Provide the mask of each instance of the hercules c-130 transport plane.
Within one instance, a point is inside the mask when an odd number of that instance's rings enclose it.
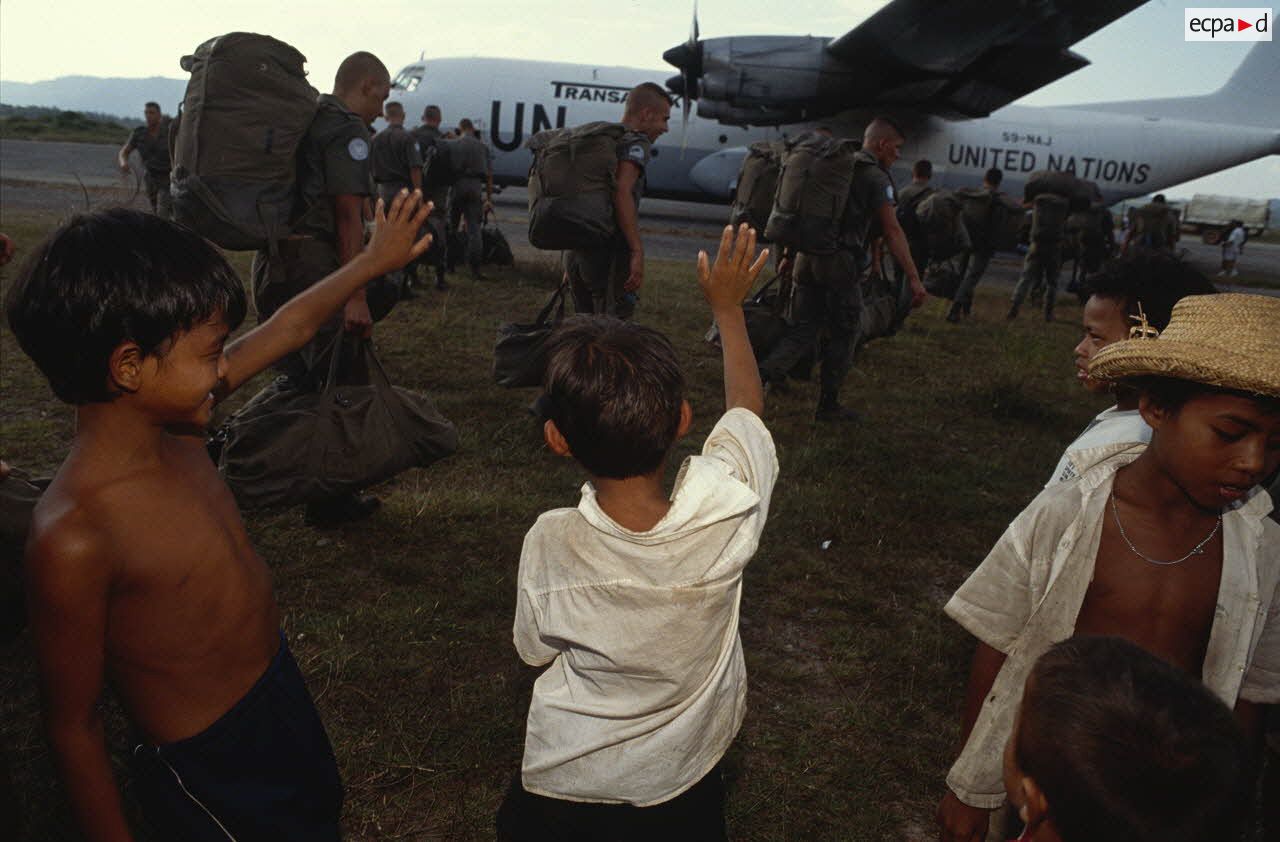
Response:
[[[831,127],[837,135],[858,137],[870,116],[887,113],[903,125],[909,137],[893,177],[903,185],[911,162],[926,157],[934,163],[934,181],[944,187],[972,186],[993,165],[1005,171],[1005,190],[1018,196],[1029,172],[1042,169],[1067,170],[1097,183],[1108,203],[1143,195],[1280,151],[1280,50],[1271,42],[1258,42],[1222,89],[1210,95],[1061,107],[1018,107],[1012,102],[1088,64],[1068,47],[1142,4],[1131,0],[893,0],[853,30],[835,39],[806,36],[754,36],[699,39],[696,18],[688,41],[667,51],[663,57],[682,72],[666,84],[680,98],[684,123],[659,140],[647,173],[647,195],[710,202],[728,201],[749,143],[796,135],[819,124]],[[428,103],[442,106],[447,124],[471,116],[493,148],[495,182],[524,184],[531,159],[523,141],[541,129],[620,118],[627,90],[640,82],[660,79],[659,72],[640,69],[487,58],[421,60],[404,68],[394,79],[391,97],[403,103],[412,120]]]

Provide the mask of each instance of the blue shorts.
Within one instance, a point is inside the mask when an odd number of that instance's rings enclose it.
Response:
[[[280,647],[267,670],[241,700],[203,732],[184,740],[160,746],[141,744],[133,749],[132,766],[135,792],[144,815],[163,839],[192,842],[325,842],[338,840],[343,791],[331,745],[297,665],[282,635]]]

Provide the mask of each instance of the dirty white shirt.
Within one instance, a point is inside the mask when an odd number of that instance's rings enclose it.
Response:
[[[1114,406],[1099,414],[1065,450],[1046,487],[1074,479],[1080,475],[1081,469],[1077,461],[1077,454],[1102,446],[1123,443],[1150,443],[1152,432],[1138,410],[1120,410]]]
[[[619,526],[600,509],[591,482],[583,486],[579,506],[545,512],[526,535],[520,560],[514,642],[521,659],[532,665],[550,665],[535,683],[528,718],[521,778],[526,791],[572,801],[654,805],[683,793],[717,764],[737,733],[745,711],[746,678],[738,626],[743,569],[758,547],[779,467],[772,439],[759,417],[740,407],[725,413],[710,434],[700,455],[687,458],[676,480],[668,513],[650,531],[634,532]]]
[[[988,556],[946,605],[945,612],[975,636],[1007,656],[987,697],[967,743],[947,776],[947,784],[965,804],[993,810],[1003,804],[1002,756],[1031,666],[1053,644],[1071,636],[1091,580],[1115,470],[1139,456],[1146,446],[1118,444],[1088,452],[1080,479],[1047,487],[1010,525]],[[1263,704],[1280,703],[1280,526],[1266,517],[1273,503],[1261,487],[1223,513],[1223,565],[1215,613],[1202,672],[1203,683],[1230,707],[1240,698]]]

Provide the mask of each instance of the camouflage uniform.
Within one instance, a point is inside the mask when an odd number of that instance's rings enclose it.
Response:
[[[1066,215],[1064,211],[1060,220],[1049,223],[1045,208],[1047,201],[1056,201],[1066,208],[1066,199],[1043,194],[1037,198],[1033,213],[1031,245],[1026,255],[1022,272],[1014,292],[1008,317],[1015,318],[1028,294],[1037,299],[1040,288],[1044,290],[1044,314],[1046,321],[1052,321],[1056,301],[1057,287],[1062,261],[1062,248],[1065,231]]]
[[[317,113],[299,149],[298,190],[302,215],[293,227],[296,234],[304,235],[277,243],[275,251],[259,251],[254,259],[252,273],[254,295],[259,321],[265,321],[284,303],[340,267],[334,198],[339,195],[369,196],[372,192],[369,131],[359,116],[353,113],[339,99],[327,94],[319,97]],[[327,350],[344,323],[341,310],[333,316],[301,350],[280,360],[276,368],[299,383],[314,387],[327,373]],[[385,316],[397,296],[389,284],[378,278],[365,289],[370,310],[375,320]],[[355,380],[361,376],[357,371],[350,376]]]
[[[150,134],[145,124],[137,127],[131,133],[127,146],[137,151],[142,161],[144,172],[143,180],[145,191],[154,213],[165,219],[173,219],[173,209],[170,188],[170,177],[171,165],[169,147],[170,117],[161,117],[155,136]]]
[[[491,166],[491,152],[484,142],[473,136],[465,135],[455,140],[448,141],[450,163],[456,176],[453,188],[450,210],[450,229],[458,231],[460,221],[465,220],[467,235],[466,259],[474,274],[478,272],[482,257],[483,242],[482,237],[484,193]]]
[[[889,174],[877,163],[856,167],[844,220],[843,249],[828,255],[799,253],[794,268],[795,291],[792,306],[792,325],[778,344],[760,365],[762,379],[768,383],[781,383],[799,360],[818,345],[819,336],[825,331],[826,340],[818,347],[821,365],[819,411],[838,406],[838,392],[851,366],[860,331],[864,304],[861,277],[867,265],[868,246],[876,232],[875,220],[881,205],[895,202],[895,191]],[[865,164],[875,160],[867,153],[859,153]]]

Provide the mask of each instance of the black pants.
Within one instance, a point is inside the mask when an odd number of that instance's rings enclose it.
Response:
[[[478,271],[483,255],[482,233],[484,210],[484,183],[473,178],[460,178],[454,185],[450,209],[451,229],[457,231],[463,221],[466,226],[466,246],[465,255],[466,261],[473,271]]]
[[[283,641],[268,670],[241,700],[205,731],[193,737],[163,746],[137,745],[132,760],[136,792],[144,814],[163,839],[179,842],[334,842],[338,840],[343,791],[331,745],[297,665]]]
[[[725,794],[721,764],[717,765],[692,787],[669,801],[647,807],[618,804],[583,803],[547,797],[527,792],[522,786],[520,774],[516,774],[497,816],[498,842],[723,842],[727,837],[724,815]]]
[[[624,286],[630,272],[630,252],[624,243],[618,242],[593,250],[568,251],[564,253],[564,263],[576,312],[580,313],[613,315],[624,320],[633,316],[637,297],[625,294]]]

